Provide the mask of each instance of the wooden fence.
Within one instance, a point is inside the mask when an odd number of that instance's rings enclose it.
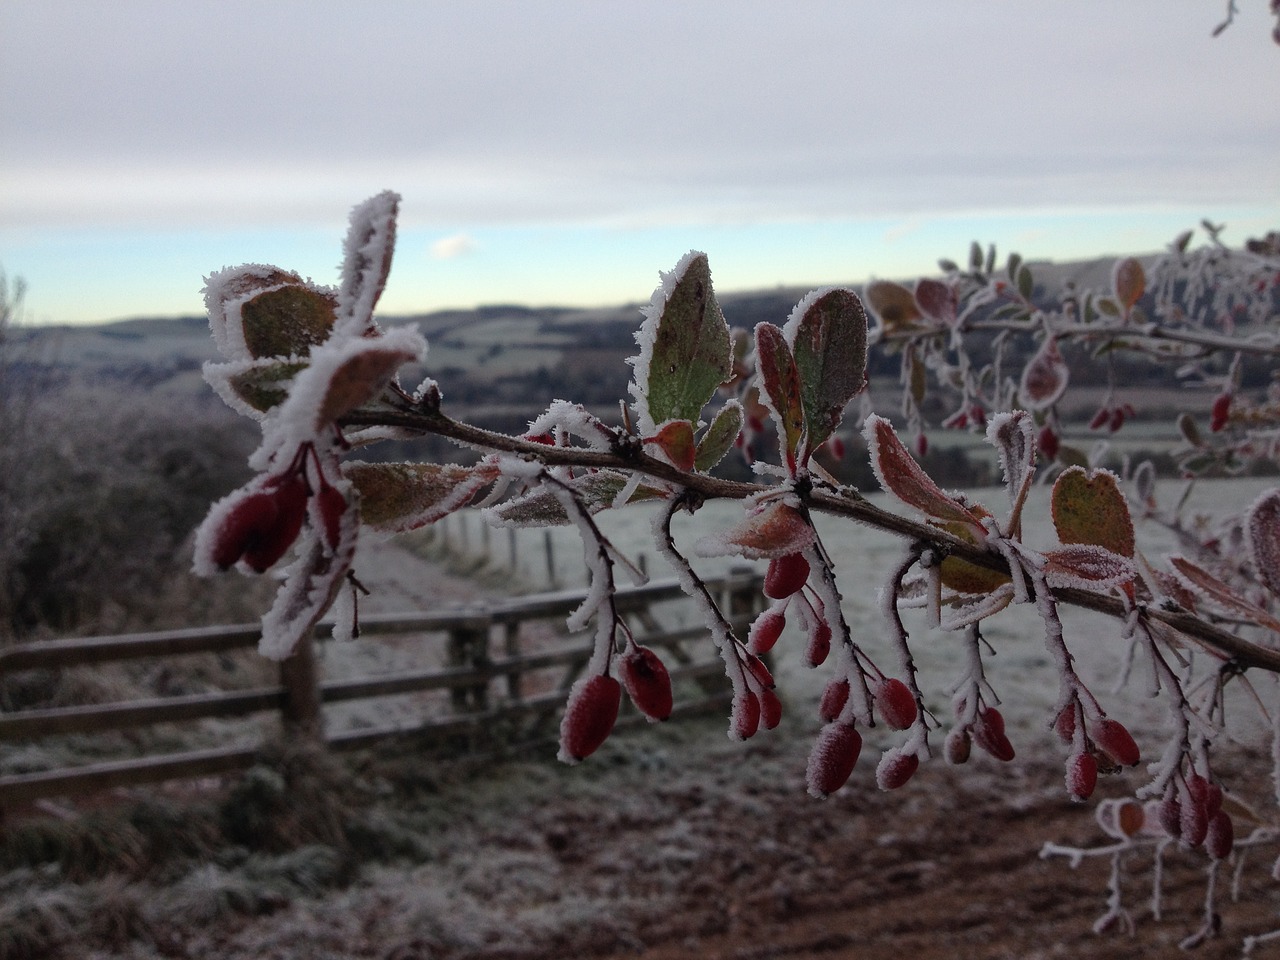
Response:
[[[415,749],[460,752],[470,750],[515,750],[554,736],[566,693],[590,655],[590,639],[562,640],[545,649],[530,650],[520,627],[534,621],[561,620],[583,600],[584,590],[534,595],[442,613],[362,617],[361,636],[413,634],[423,643],[443,643],[445,667],[341,679],[322,679],[312,638],[281,665],[279,685],[82,706],[0,712],[0,742],[11,741],[276,712],[289,734],[310,737],[336,751],[375,746],[397,738],[413,737]],[[44,797],[79,794],[160,781],[217,775],[246,769],[260,758],[260,744],[147,755],[51,770],[0,776],[0,810]],[[260,633],[255,624],[28,643],[0,650],[0,679],[19,670],[53,670],[143,658],[169,658],[198,653],[225,653],[256,646]],[[618,605],[639,641],[663,650],[678,691],[678,715],[727,706],[730,692],[703,625],[666,630],[654,616],[653,605],[684,596],[672,580],[618,592]],[[434,690],[449,690],[449,709],[413,722],[327,732],[324,705]],[[760,605],[760,577],[747,567],[709,583],[729,617],[743,630]],[[641,718],[632,711],[619,720],[623,725]],[[529,680],[537,676],[542,690],[528,690]]]

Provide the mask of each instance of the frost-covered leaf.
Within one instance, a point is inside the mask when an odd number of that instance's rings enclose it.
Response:
[[[1023,263],[1019,268],[1017,272],[1015,281],[1020,295],[1025,299],[1030,299],[1034,291],[1034,280],[1032,272],[1027,264]]]
[[[1005,532],[1017,539],[1020,535],[1020,514],[1033,478],[1036,453],[1036,434],[1034,421],[1028,413],[1020,410],[996,415],[988,423],[987,438],[997,449],[1011,505],[1010,517]]]
[[[641,353],[630,360],[636,373],[630,389],[637,400],[640,432],[650,436],[658,425],[672,420],[698,421],[702,410],[719,385],[729,379],[733,371],[729,330],[714,294],[707,255],[691,250],[663,279],[644,312],[644,319],[636,336]]]
[[[329,290],[300,282],[288,284],[265,291],[244,301],[239,307],[246,344],[255,357],[278,357],[305,356],[311,348],[324,342],[331,333],[336,315],[336,296]]]
[[[726,556],[740,556],[750,559],[772,559],[799,553],[813,545],[817,536],[812,527],[793,506],[774,500],[750,514],[738,524],[726,531],[702,537],[695,545],[695,552],[703,557]]]
[[[1115,298],[1126,311],[1132,308],[1142,296],[1145,290],[1146,279],[1144,269],[1140,261],[1132,256],[1118,259],[1113,267],[1112,278],[1112,285]]]
[[[341,283],[338,295],[336,333],[346,337],[363,336],[376,330],[372,320],[374,308],[385,286],[394,253],[399,195],[390,191],[385,191],[356,206],[351,213],[348,233],[345,241]]]
[[[336,297],[333,291],[306,282],[298,274],[263,264],[248,264],[219,271],[206,278],[204,295],[212,336],[219,350],[228,360],[239,361],[260,358],[305,356],[310,348],[327,340],[334,324]]]
[[[1170,561],[1179,575],[1201,595],[1237,615],[1280,633],[1280,621],[1264,610],[1238,594],[1234,588],[1192,561],[1180,556],[1171,556]]]
[[[293,380],[308,364],[304,361],[283,361],[273,357],[259,360],[249,359],[222,363],[206,362],[202,369],[204,378],[218,396],[232,409],[241,414],[259,420],[264,419],[264,414],[285,401]]]
[[[693,470],[695,462],[695,450],[693,424],[687,420],[676,420],[664,423],[657,430],[653,436],[644,438],[644,443],[656,446],[673,466],[684,471]]]
[[[864,288],[867,305],[879,319],[884,331],[891,333],[913,325],[922,319],[922,315],[911,290],[900,284],[889,281],[874,281]]]
[[[953,327],[957,319],[957,299],[954,291],[950,285],[937,280],[925,278],[917,281],[914,293],[914,299],[919,309],[926,315]]]
[[[782,331],[790,347],[800,382],[801,404],[806,426],[805,448],[801,457],[803,462],[839,427],[846,404],[866,386],[867,320],[861,301],[852,291],[845,289],[812,292],[797,304]]]
[[[228,375],[225,382],[228,389],[251,410],[264,413],[284,402],[294,379],[308,365],[304,362],[289,362],[270,359],[255,362],[250,366]],[[205,370],[206,380],[210,380],[210,367]]]
[[[735,399],[727,401],[720,409],[698,442],[694,465],[698,471],[706,472],[715,467],[734,444],[743,426],[744,412],[741,403]]]
[[[1245,528],[1255,568],[1260,580],[1273,595],[1280,597],[1280,489],[1272,489],[1259,497],[1250,508],[1246,517]]]
[[[1028,362],[1022,373],[1019,395],[1023,405],[1032,410],[1039,411],[1047,409],[1059,400],[1067,388],[1069,377],[1069,370],[1053,336],[1048,336],[1038,351]]]
[[[354,485],[360,496],[361,521],[373,528],[389,532],[405,532],[435,522],[448,514],[469,504],[476,494],[494,481],[498,475],[497,467],[485,464],[472,467],[415,462],[401,463],[371,463],[360,461],[348,461],[342,465],[342,472]]]
[[[947,555],[942,561],[939,570],[942,585],[952,591],[964,594],[988,594],[1010,584],[1009,574],[976,564],[955,555]],[[952,521],[936,524],[939,528],[962,540],[976,545],[979,541],[971,524]],[[972,513],[979,518],[989,516],[989,512],[978,503],[970,508]]]
[[[779,430],[780,444],[784,460],[793,471],[799,460],[799,452],[805,430],[805,416],[799,372],[792,353],[781,329],[769,323],[759,323],[755,329],[757,365],[757,375],[762,398],[770,408]]]
[[[377,338],[362,338],[339,346],[339,361],[331,365],[323,397],[318,410],[318,423],[332,422],[378,396],[401,366],[419,358],[426,348],[417,332],[402,330]],[[318,358],[310,370],[317,370]]]
[[[1136,571],[1132,560],[1095,544],[1071,544],[1045,553],[1044,571],[1049,583],[1054,586],[1089,588],[1120,585],[1133,579]]]
[[[1064,544],[1092,544],[1104,547],[1114,553],[1130,558],[1134,556],[1135,545],[1134,530],[1127,502],[1114,473],[1102,469],[1090,471],[1073,465],[1062,472],[1054,484],[1051,500],[1051,511],[1058,538]]]
[[[889,421],[872,413],[865,422],[863,432],[870,453],[872,468],[882,487],[904,503],[942,521],[955,521],[981,530],[981,525],[975,513],[941,490],[912,457],[900,440]]]
[[[488,509],[485,514],[496,524],[523,527],[562,525],[570,522],[561,497],[554,491],[546,487],[541,487]],[[573,478],[566,482],[579,502],[591,514],[610,508],[631,478],[621,471],[601,470]],[[666,493],[651,486],[641,485],[629,497],[628,502],[662,498]]]

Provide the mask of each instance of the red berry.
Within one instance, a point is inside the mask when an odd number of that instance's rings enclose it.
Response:
[[[847,678],[837,678],[828,682],[824,691],[819,707],[819,715],[823,721],[829,723],[836,720],[843,711],[850,694],[850,684]]]
[[[1093,731],[1093,738],[1098,747],[1112,760],[1120,766],[1133,766],[1140,762],[1140,751],[1129,731],[1120,722],[1104,717]]]
[[[1073,800],[1080,801],[1085,801],[1092,795],[1096,787],[1098,775],[1098,765],[1095,757],[1091,753],[1083,752],[1074,755],[1068,759],[1066,770],[1066,784],[1068,792]]]
[[[973,740],[984,750],[995,758],[1003,762],[1013,761],[1015,755],[1014,748],[1005,734],[1003,717],[996,708],[987,708],[980,712],[972,731]]]
[[[756,654],[764,654],[773,648],[785,626],[786,622],[785,615],[781,610],[772,608],[761,613],[751,625],[748,637],[749,649]]]
[[[271,493],[257,492],[244,498],[229,511],[219,530],[212,558],[215,565],[220,569],[225,570],[233,566],[262,535],[262,531],[269,530],[276,522],[279,510],[275,497]]]
[[[1167,835],[1174,839],[1180,839],[1182,831],[1182,821],[1181,804],[1176,794],[1171,791],[1160,803],[1158,809],[1158,820]]]
[[[927,455],[928,447],[928,442],[927,437],[923,432],[916,434],[915,443],[915,448],[918,457],[922,459]]]
[[[1210,428],[1212,432],[1218,432],[1224,428],[1228,422],[1232,400],[1232,395],[1228,391],[1216,396],[1211,409]]]
[[[663,721],[670,717],[673,707],[672,683],[667,669],[656,653],[648,647],[635,645],[620,657],[620,674],[629,696],[640,711],[654,720]]]
[[[915,697],[904,682],[896,678],[888,678],[877,684],[874,693],[874,700],[884,721],[894,730],[905,730],[915,723],[918,715],[918,706]]]
[[[743,690],[740,695],[735,696],[731,710],[731,726],[730,735],[733,740],[746,740],[750,738],[757,732],[761,717],[761,706],[760,701],[756,694],[748,690]]]
[[[772,559],[769,564],[764,581],[764,593],[772,599],[779,600],[787,598],[800,591],[809,578],[810,568],[808,561],[802,553],[795,553]]]
[[[919,768],[919,756],[914,753],[903,753],[895,749],[886,751],[877,767],[876,776],[877,783],[881,790],[894,790],[906,784]]]
[[[813,667],[820,666],[827,658],[831,650],[832,632],[830,625],[824,620],[818,620],[812,627],[806,652],[806,661]]]
[[[772,689],[775,685],[774,679],[766,664],[760,658],[753,655],[746,655],[745,663],[752,676],[763,689]]]
[[[1234,843],[1234,830],[1233,823],[1229,815],[1224,810],[1218,810],[1209,821],[1205,842],[1206,849],[1212,859],[1217,860],[1226,859],[1232,851]]]
[[[853,725],[837,722],[825,725],[819,734],[809,758],[806,775],[809,792],[818,797],[825,797],[839,789],[846,783],[856,764],[862,745],[861,735]]]
[[[336,488],[328,484],[323,484],[317,494],[317,503],[323,523],[325,538],[331,549],[337,550],[341,535],[341,525],[342,519],[348,508],[348,504],[345,498]]]
[[[766,689],[759,695],[761,715],[761,723],[767,731],[777,727],[781,720],[783,709],[781,701],[773,689]]]
[[[1143,806],[1135,800],[1126,800],[1119,805],[1117,812],[1117,822],[1120,830],[1126,837],[1131,837],[1137,834],[1145,824],[1146,814]]]
[[[1112,411],[1104,406],[1098,410],[1090,421],[1089,428],[1095,430],[1108,423],[1112,415]]]
[[[1039,451],[1045,459],[1051,461],[1055,459],[1060,449],[1060,439],[1057,433],[1050,426],[1046,425],[1039,432],[1037,439],[1037,444]]]
[[[1126,418],[1125,410],[1118,408],[1111,412],[1110,421],[1108,425],[1109,432],[1116,432],[1122,427]]]
[[[968,761],[971,750],[971,737],[969,731],[964,728],[957,727],[950,731],[945,740],[945,753],[948,763],[955,765],[961,765]]]
[[[1204,807],[1187,797],[1181,805],[1180,816],[1180,839],[1188,846],[1194,848],[1200,846],[1206,839],[1209,822]]]
[[[1055,717],[1054,728],[1058,736],[1067,745],[1073,744],[1076,725],[1076,707],[1074,703],[1070,703]]]
[[[608,737],[616,722],[621,698],[621,686],[615,678],[605,675],[594,675],[574,689],[570,696],[561,725],[560,736],[560,759],[571,763],[579,761],[594,753]]]

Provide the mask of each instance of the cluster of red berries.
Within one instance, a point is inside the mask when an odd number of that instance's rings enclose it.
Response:
[[[576,686],[569,698],[561,727],[561,758],[575,762],[590,756],[602,745],[614,728],[619,713],[623,686],[637,709],[654,721],[666,721],[673,711],[672,682],[668,671],[661,659],[651,648],[629,641],[627,649],[612,660],[622,681],[608,673],[596,674]]]
[[[849,678],[839,677],[828,682],[819,706],[820,716],[824,723],[809,757],[807,772],[808,789],[814,796],[825,797],[840,789],[850,777],[861,751],[862,737],[846,711],[851,689]],[[886,725],[895,730],[906,730],[915,723],[919,715],[916,698],[906,684],[898,679],[881,676],[869,685],[875,708]],[[876,770],[877,785],[884,790],[897,789],[909,781],[920,765],[917,752],[894,748],[885,752]]]
[[[979,429],[986,429],[987,415],[985,408],[979,404],[973,403],[953,413],[942,422],[942,427],[949,429],[966,429],[972,426]]]
[[[1000,710],[981,703],[974,721],[970,724],[961,723],[952,729],[947,736],[944,747],[948,763],[962,764],[968,761],[973,743],[998,760],[1009,763],[1015,756],[1015,751],[1005,732],[1005,722]],[[963,716],[968,710],[967,704],[962,701],[957,704],[957,716]]]
[[[1066,783],[1069,794],[1077,801],[1085,801],[1094,793],[1100,770],[1134,766],[1140,762],[1140,751],[1133,737],[1123,724],[1111,718],[1101,717],[1086,726],[1085,736],[1077,739],[1077,719],[1081,711],[1074,701],[1065,707],[1056,718],[1054,726],[1056,733],[1063,742],[1074,747],[1066,765]]]
[[[253,490],[240,498],[222,520],[212,551],[212,562],[223,571],[242,561],[255,572],[263,573],[279,561],[297,539],[312,507],[329,549],[336,549],[340,540],[342,519],[348,508],[346,497],[325,478],[311,444],[303,444],[286,471],[269,476]],[[315,462],[315,486],[309,477],[308,465]]]
[[[1223,860],[1230,856],[1234,846],[1234,825],[1232,819],[1223,807],[1224,794],[1220,786],[1211,779],[1194,772],[1184,777],[1180,775],[1170,783],[1161,799],[1148,801],[1145,805],[1134,800],[1106,801],[1099,805],[1098,820],[1107,832],[1118,838],[1131,838],[1141,834],[1169,837],[1192,849],[1202,846],[1213,860]]]
[[[1111,432],[1117,432],[1124,424],[1127,418],[1134,416],[1135,410],[1132,405],[1127,404],[1107,404],[1100,407],[1091,420],[1088,427],[1092,430],[1098,430],[1105,427]]]

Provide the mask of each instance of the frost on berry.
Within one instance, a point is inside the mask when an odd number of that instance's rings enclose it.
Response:
[[[842,713],[849,698],[851,687],[848,679],[842,677],[833,679],[827,683],[819,707],[819,715],[823,721],[829,723],[836,720]]]
[[[1060,740],[1064,743],[1070,745],[1074,740],[1076,725],[1076,707],[1074,702],[1064,707],[1055,718],[1054,729]]]
[[[620,656],[619,666],[622,679],[628,694],[638,709],[652,720],[663,721],[670,717],[673,707],[672,683],[666,667],[656,653],[648,647],[636,645]]]
[[[824,798],[842,787],[848,779],[856,764],[862,745],[862,737],[853,725],[835,721],[823,727],[810,754],[806,774],[808,790],[815,797]]]
[[[1015,751],[1004,731],[1005,727],[1002,714],[995,708],[987,707],[980,711],[977,720],[972,729],[972,737],[979,747],[1000,761],[1009,762],[1014,759]]]
[[[775,729],[781,721],[783,709],[782,702],[773,689],[765,689],[759,695],[761,717],[760,721],[766,730]]]
[[[571,764],[578,762],[595,752],[608,737],[617,719],[621,697],[621,684],[611,676],[598,674],[576,684],[569,697],[560,730],[560,746],[558,757],[561,761]]]
[[[1234,843],[1234,829],[1231,817],[1223,810],[1219,809],[1209,820],[1205,841],[1206,850],[1213,860],[1225,860],[1231,854]]]
[[[951,730],[945,739],[944,750],[947,762],[954,765],[960,765],[966,763],[970,757],[972,740],[969,730],[962,727],[958,727]]]
[[[226,570],[238,563],[257,573],[263,573],[279,561],[298,538],[307,514],[308,487],[300,475],[292,474],[286,476],[257,480],[248,488],[237,491],[212,506],[196,537],[195,552],[195,570],[207,575],[215,570]]]
[[[1183,798],[1180,810],[1180,840],[1191,848],[1199,847],[1205,840],[1208,832],[1209,820],[1204,806],[1188,796]]]
[[[1232,399],[1231,393],[1225,392],[1216,397],[1211,407],[1210,428],[1212,432],[1219,432],[1228,424]]]
[[[773,689],[775,685],[774,679],[768,667],[759,657],[752,655],[747,655],[744,662],[752,677],[761,688],[765,690]]]
[[[1065,779],[1068,792],[1072,799],[1083,802],[1091,797],[1096,787],[1098,775],[1098,766],[1096,758],[1091,753],[1081,752],[1070,757],[1067,762]]]
[[[876,775],[877,783],[881,790],[887,791],[896,789],[906,784],[919,768],[919,756],[914,752],[907,753],[895,748],[885,752],[877,766]]]
[[[1112,760],[1120,766],[1134,766],[1140,762],[1140,752],[1132,736],[1124,725],[1110,718],[1103,718],[1092,731],[1093,738],[1097,746]]]
[[[731,739],[742,741],[749,739],[757,732],[761,718],[761,705],[759,697],[751,691],[744,689],[735,694],[731,708],[729,735]]]
[[[873,693],[876,706],[887,725],[896,730],[906,730],[917,720],[918,708],[915,697],[904,682],[896,678],[887,678],[876,684]]]
[[[824,663],[830,653],[832,640],[832,630],[829,624],[823,619],[816,619],[811,626],[805,657],[808,664],[813,667],[817,667]]]
[[[1182,805],[1176,793],[1171,790],[1159,803],[1156,811],[1159,824],[1166,834],[1174,839],[1180,839],[1182,832]]]
[[[751,625],[748,636],[749,650],[758,655],[766,653],[773,648],[785,627],[786,621],[785,614],[781,609],[771,608],[761,613]]]
[[[1280,489],[1272,489],[1259,497],[1249,509],[1245,521],[1245,528],[1250,549],[1259,578],[1273,596],[1280,597]]]
[[[792,596],[801,590],[807,581],[810,573],[810,564],[802,553],[794,553],[772,559],[768,566],[763,587],[765,595],[777,601]]]

